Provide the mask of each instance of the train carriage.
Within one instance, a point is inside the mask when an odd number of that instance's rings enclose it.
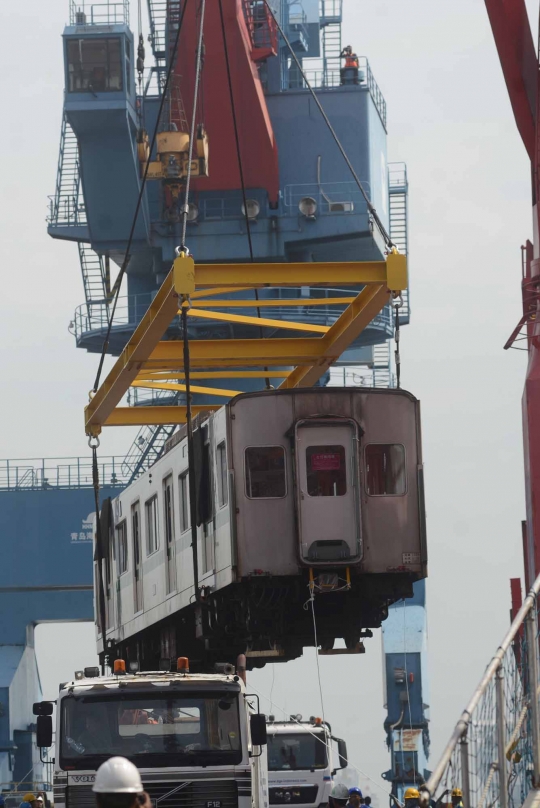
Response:
[[[411,595],[413,582],[427,576],[427,563],[419,402],[407,391],[352,388],[313,388],[240,394],[219,410],[198,416],[194,423],[195,473],[189,476],[186,427],[174,434],[160,460],[102,510],[103,539],[96,552],[97,608],[98,651],[136,663],[142,669],[166,668],[182,652],[201,670],[217,660],[234,662],[239,653],[246,653],[248,667],[294,658],[315,641],[309,598],[314,597],[320,650],[332,653],[336,639],[343,639],[348,652],[364,650],[361,640],[382,623],[392,602]],[[194,484],[197,504],[197,577],[195,581],[189,494]],[[106,622],[104,647],[101,623]]]

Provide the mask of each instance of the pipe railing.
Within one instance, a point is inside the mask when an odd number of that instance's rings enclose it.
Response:
[[[444,802],[445,795],[455,788],[462,789],[464,808],[489,808],[494,805],[504,808],[514,808],[523,803],[530,789],[540,787],[540,751],[538,653],[538,614],[537,597],[540,590],[540,576],[538,576],[457,723],[447,744],[425,787],[431,797]]]

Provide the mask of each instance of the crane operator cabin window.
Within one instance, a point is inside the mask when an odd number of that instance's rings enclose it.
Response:
[[[88,92],[93,93],[122,91],[123,85],[121,50],[121,43],[119,38],[87,38],[83,39],[70,39],[67,44],[69,91],[77,93]]]

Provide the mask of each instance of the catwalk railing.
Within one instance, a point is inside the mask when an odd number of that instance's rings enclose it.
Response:
[[[515,808],[522,805],[531,789],[540,787],[539,679],[538,670],[538,607],[537,598],[540,588],[539,575],[460,718],[447,745],[426,786],[432,798],[442,803],[451,802],[446,797],[455,787],[462,790],[464,808]]]

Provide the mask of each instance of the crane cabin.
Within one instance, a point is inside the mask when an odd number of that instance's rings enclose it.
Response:
[[[419,402],[404,390],[348,388],[313,388],[242,393],[220,408],[194,418],[195,470],[190,475],[186,427],[182,427],[171,437],[161,458],[117,497],[104,502],[100,518],[101,534],[95,556],[97,643],[102,659],[120,657],[140,670],[170,669],[180,652],[190,657],[193,668],[204,670],[218,661],[235,662],[239,654],[246,654],[248,668],[295,658],[315,642],[309,599],[314,596],[319,649],[331,654],[336,640],[344,640],[346,651],[363,651],[362,639],[384,620],[392,602],[412,595],[412,583],[427,576],[427,561]],[[197,551],[193,550],[189,487],[195,486]]]

